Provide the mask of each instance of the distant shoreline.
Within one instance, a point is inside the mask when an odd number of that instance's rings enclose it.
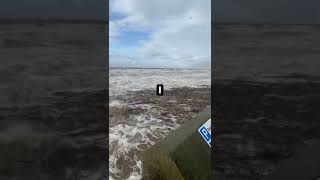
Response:
[[[159,68],[161,67],[157,68],[145,67],[146,68],[136,67],[109,67],[109,69],[156,69],[167,70],[165,69],[170,70],[210,70],[212,69],[208,69],[192,68]]]

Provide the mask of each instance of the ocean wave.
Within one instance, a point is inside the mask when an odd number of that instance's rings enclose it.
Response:
[[[122,179],[133,180],[141,179],[142,171],[141,156],[144,151],[166,136],[173,130],[179,127],[182,122],[190,118],[209,103],[210,95],[209,87],[211,83],[211,74],[210,70],[188,70],[156,69],[110,69],[109,74],[109,101],[109,180],[118,180]],[[155,95],[156,84],[164,84],[164,87],[166,95],[161,98]],[[183,87],[182,89],[175,89]]]
[[[144,151],[149,147],[153,145],[160,139],[166,136],[171,130],[176,129],[179,125],[175,121],[167,122],[163,120],[157,118],[157,112],[155,112],[155,108],[150,107],[147,112],[137,115],[132,115],[128,118],[126,123],[118,123],[118,124],[109,126],[109,171],[111,175],[115,178],[120,179],[137,179],[140,175],[142,170],[141,167],[140,154]]]
[[[174,70],[146,69],[110,69],[109,76],[109,93],[111,97],[120,95],[124,95],[131,91],[134,91],[150,89],[155,89],[157,84],[164,84],[164,88],[168,89],[180,87],[200,87],[204,85],[211,85],[211,70],[186,70],[188,69]]]

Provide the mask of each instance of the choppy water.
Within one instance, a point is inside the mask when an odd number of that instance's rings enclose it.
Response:
[[[211,84],[211,70],[154,69],[110,69],[109,74],[109,94],[110,92],[109,115],[109,179],[114,180],[126,179],[129,180],[141,179],[141,163],[140,159],[141,153],[167,135],[172,130],[180,126],[175,115],[166,112],[165,116],[159,114],[164,111],[165,107],[161,107],[161,103],[156,105],[152,103],[140,101],[136,103],[136,100],[130,99],[132,96],[132,92],[136,92],[143,93],[143,90],[155,90],[157,84],[164,84],[164,90],[182,87],[195,87],[207,86]],[[182,107],[187,109],[189,107]]]

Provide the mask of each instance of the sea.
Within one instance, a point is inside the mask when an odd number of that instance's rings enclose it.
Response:
[[[203,106],[209,105],[211,83],[211,69],[152,69],[130,68],[110,68],[109,71],[109,180],[140,180],[142,177],[142,167],[141,156],[144,151],[165,137],[172,131],[178,128],[183,123],[183,119],[187,119],[196,114],[195,105],[191,102],[195,101],[201,104],[198,108]],[[156,96],[156,84],[163,84],[164,88],[164,97]]]

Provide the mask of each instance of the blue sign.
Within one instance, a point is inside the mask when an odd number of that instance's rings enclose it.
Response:
[[[201,135],[204,137],[206,141],[210,141],[211,139],[211,135],[205,127],[202,127],[200,131]]]
[[[198,131],[203,138],[209,146],[210,148],[211,146],[211,118],[199,128]]]

